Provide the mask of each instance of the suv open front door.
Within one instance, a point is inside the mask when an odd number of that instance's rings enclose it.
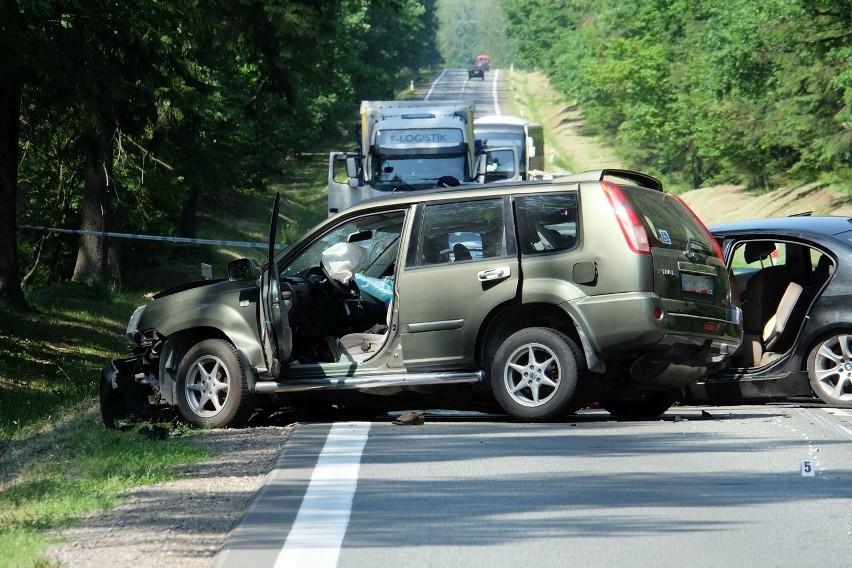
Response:
[[[264,356],[270,373],[274,376],[280,375],[281,363],[289,358],[292,350],[293,338],[289,323],[288,313],[292,303],[291,291],[282,292],[279,269],[274,259],[274,254],[280,205],[280,193],[276,193],[270,228],[267,263],[261,275],[260,292],[260,313],[261,337]]]

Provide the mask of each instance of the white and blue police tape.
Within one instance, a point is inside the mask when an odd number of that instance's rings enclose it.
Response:
[[[251,248],[260,248],[264,249],[268,248],[268,243],[248,242],[222,240],[204,239],[152,235],[143,235],[122,233],[54,228],[40,227],[25,225],[18,225],[19,229],[71,234],[91,235],[103,237],[116,238],[123,238],[137,240],[145,240],[177,243],[210,245]],[[279,245],[275,245],[275,249],[281,250],[286,249],[288,245],[283,244]]]

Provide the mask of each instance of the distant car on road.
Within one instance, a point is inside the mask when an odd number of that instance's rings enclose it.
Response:
[[[494,401],[516,420],[540,421],[562,416],[596,399],[613,415],[629,418],[657,416],[673,403],[681,388],[723,365],[740,344],[739,309],[730,305],[729,279],[719,250],[706,228],[678,197],[663,192],[661,182],[640,172],[601,170],[566,176],[554,181],[449,187],[364,201],[326,220],[274,256],[279,200],[274,205],[266,267],[246,258],[231,262],[228,280],[194,282],[160,293],[132,314],[125,335],[136,348],[136,356],[112,361],[102,374],[100,402],[104,424],[113,427],[157,404],[177,407],[187,422],[204,428],[243,425],[257,409],[304,403],[345,404],[354,397],[403,395],[427,391],[452,397],[455,406],[466,396]]]
[[[468,78],[471,79],[477,77],[484,81],[486,67],[482,64],[476,63],[468,68]]]
[[[699,383],[685,388],[685,401],[720,403],[783,400],[791,396],[815,396],[832,405],[852,406],[852,218],[794,216],[728,223],[710,227],[711,231],[720,242],[732,275],[733,288],[739,288],[744,331],[742,348],[733,356],[730,367]]]
[[[482,65],[485,70],[490,70],[490,57],[486,54],[482,54],[477,56],[476,60],[476,64]]]

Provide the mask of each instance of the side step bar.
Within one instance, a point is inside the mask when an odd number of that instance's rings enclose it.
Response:
[[[313,390],[332,390],[363,389],[396,386],[404,387],[408,386],[482,382],[484,378],[484,371],[475,372],[450,372],[397,374],[332,378],[318,378],[275,381],[260,381],[255,384],[255,392],[262,393],[303,392]]]

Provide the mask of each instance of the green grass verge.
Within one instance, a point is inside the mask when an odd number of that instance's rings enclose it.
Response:
[[[113,508],[131,488],[170,480],[186,475],[194,464],[208,457],[211,453],[194,443],[195,434],[176,427],[165,431],[171,434],[163,440],[151,440],[144,435],[144,429],[127,431],[106,430],[101,424],[99,414],[92,404],[79,406],[77,415],[8,445],[0,461],[3,476],[0,485],[0,550],[6,551],[0,558],[0,567],[47,566],[51,564],[44,554],[46,548],[60,540],[57,531],[72,526],[83,516]]]
[[[212,455],[197,443],[202,433],[169,426],[167,439],[149,439],[138,431],[107,431],[101,423],[96,400],[101,370],[109,359],[132,353],[122,334],[134,307],[146,302],[148,293],[198,278],[200,261],[213,265],[214,277],[225,277],[228,261],[248,255],[263,261],[266,250],[205,245],[182,246],[144,241],[123,242],[124,270],[123,287],[108,285],[88,286],[66,282],[26,292],[33,311],[25,312],[0,303],[0,551],[0,566],[54,566],[45,555],[46,548],[56,541],[62,529],[72,526],[83,516],[112,508],[134,487],[162,482],[188,474],[193,465]],[[198,238],[258,242],[267,242],[274,192],[283,193],[278,243],[289,243],[326,217],[328,153],[317,152],[284,162],[281,174],[263,191],[237,191],[201,204],[198,219]]]
[[[545,169],[549,171],[552,166],[566,171],[575,172],[581,170],[569,155],[561,146],[553,135],[552,129],[547,116],[557,113],[559,109],[564,108],[567,104],[560,95],[548,86],[545,96],[537,96],[530,92],[531,77],[527,72],[515,70],[510,73],[506,72],[503,76],[508,85],[508,102],[511,110],[509,114],[517,116],[524,116],[533,122],[540,124],[544,127],[544,141],[546,154],[553,152],[553,162],[547,164]]]

